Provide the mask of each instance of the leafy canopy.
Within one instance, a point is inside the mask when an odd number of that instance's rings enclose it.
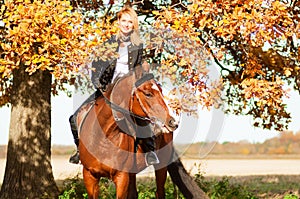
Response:
[[[96,56],[101,55],[102,59],[113,55],[112,49],[107,46],[101,45],[112,33],[116,31],[116,27],[111,25],[105,18],[93,19],[88,19],[80,12],[74,10],[69,1],[53,0],[36,0],[32,2],[29,0],[7,0],[1,7],[1,19],[4,23],[4,27],[1,29],[0,48],[0,106],[9,102],[10,89],[12,85],[12,71],[17,69],[24,68],[30,75],[38,70],[46,70],[50,71],[54,78],[52,89],[53,94],[57,94],[58,89],[65,90],[64,83],[74,84],[75,77],[87,67],[87,63]]]
[[[291,84],[295,89],[300,90],[299,72],[300,30],[299,17],[300,3],[296,1],[260,0],[248,0],[244,1],[236,0],[212,0],[208,1],[200,0],[195,0],[187,4],[180,3],[180,7],[176,6],[167,7],[162,12],[155,12],[157,19],[156,23],[180,34],[184,33],[185,36],[196,42],[200,46],[204,46],[213,57],[214,61],[219,65],[223,80],[223,107],[227,113],[252,115],[255,126],[260,126],[264,128],[280,130],[284,129],[290,121],[290,114],[286,112],[286,106],[283,102],[284,97],[288,97],[288,91],[285,87],[286,84]],[[190,57],[184,57],[177,61],[189,63]],[[191,84],[197,83],[198,78],[191,78]],[[197,77],[197,73],[191,76]]]
[[[139,15],[144,17],[142,28],[145,28],[145,56],[161,77],[167,77],[175,87],[171,92],[175,97],[170,99],[172,108],[179,112],[183,111],[195,113],[199,103],[207,108],[220,103],[221,98],[224,111],[228,113],[249,115],[253,117],[254,125],[270,129],[282,130],[286,128],[291,119],[283,100],[288,94],[287,84],[300,92],[299,68],[300,34],[299,16],[300,12],[300,2],[289,0],[205,0],[180,1],[174,0],[161,2],[146,0],[142,1],[134,0],[135,7]],[[26,67],[29,74],[38,69],[51,71],[55,79],[53,86],[54,93],[59,88],[63,89],[63,83],[73,83],[75,75],[81,70],[89,54],[111,56],[106,47],[100,47],[103,42],[115,29],[105,18],[95,21],[95,18],[88,18],[71,7],[67,1],[36,1],[32,4],[27,1],[6,1],[6,5],[1,8],[5,29],[1,31],[0,97],[2,105],[8,102],[11,77],[11,71],[19,67]],[[102,1],[75,0],[71,1],[72,7],[83,7],[87,10],[103,10],[107,8]],[[219,82],[213,80],[208,76],[212,66],[212,60],[218,65],[222,77]],[[116,9],[112,8],[114,1],[110,1],[109,7],[106,11],[106,17],[115,15]],[[32,9],[32,14],[27,14]],[[28,31],[37,26],[40,27]]]

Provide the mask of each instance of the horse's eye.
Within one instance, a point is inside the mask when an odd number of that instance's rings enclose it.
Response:
[[[153,94],[149,92],[143,94],[145,95],[145,96],[149,98],[153,96]]]

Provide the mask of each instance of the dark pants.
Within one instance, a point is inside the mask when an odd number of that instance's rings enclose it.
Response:
[[[77,109],[74,113],[74,114],[70,116],[69,120],[71,128],[72,133],[73,135],[74,141],[77,147],[78,147],[79,143],[78,130],[76,118],[77,118],[77,114],[78,114],[80,110],[84,105],[94,101],[99,97],[102,96],[102,92],[101,94],[100,90],[97,90],[87,98]]]
[[[155,141],[154,143],[155,137],[149,124],[145,125],[141,125],[137,127],[136,134],[136,143],[140,145],[144,152],[154,151],[155,149]]]

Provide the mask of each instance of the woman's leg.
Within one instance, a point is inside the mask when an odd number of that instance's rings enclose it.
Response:
[[[151,128],[148,126],[140,126],[142,127],[138,127],[137,134],[137,143],[140,144],[141,147],[145,154],[145,161],[147,165],[147,166],[152,165],[159,164],[160,162],[155,152],[156,147],[155,146],[155,137],[152,132]]]
[[[74,164],[78,164],[80,160],[79,157],[79,153],[78,149],[79,143],[78,130],[76,122],[76,119],[75,119],[77,115],[75,114],[76,112],[74,114],[70,116],[69,121],[71,129],[72,134],[74,139],[74,143],[75,143],[77,149],[75,154],[74,154],[70,157],[69,162]]]
[[[159,164],[160,162],[158,158],[156,153],[155,152],[155,139],[154,137],[151,137],[147,138],[139,138],[139,144],[140,144],[142,148],[145,153],[145,161],[147,166],[152,165]]]
[[[78,164],[80,160],[78,148],[79,144],[79,137],[78,133],[77,120],[76,122],[77,115],[81,108],[82,107],[86,104],[87,104],[93,101],[100,96],[101,96],[101,92],[98,90],[95,92],[86,99],[75,112],[74,114],[70,116],[69,121],[71,129],[71,130],[77,150],[76,150],[75,154],[72,155],[69,160],[70,163]]]

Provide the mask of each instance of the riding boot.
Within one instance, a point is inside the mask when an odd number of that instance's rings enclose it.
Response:
[[[75,119],[73,115],[69,118],[69,120],[70,124],[72,133],[74,138],[74,142],[77,148],[76,153],[71,156],[69,160],[69,162],[74,164],[78,164],[80,160],[78,147],[79,145],[78,131]]]
[[[142,148],[145,153],[146,151],[145,160],[147,166],[152,165],[159,164],[160,162],[158,158],[156,153],[154,152],[155,148],[155,146],[154,139],[155,141],[154,135],[153,137],[143,138],[139,138],[139,143],[140,143]]]

